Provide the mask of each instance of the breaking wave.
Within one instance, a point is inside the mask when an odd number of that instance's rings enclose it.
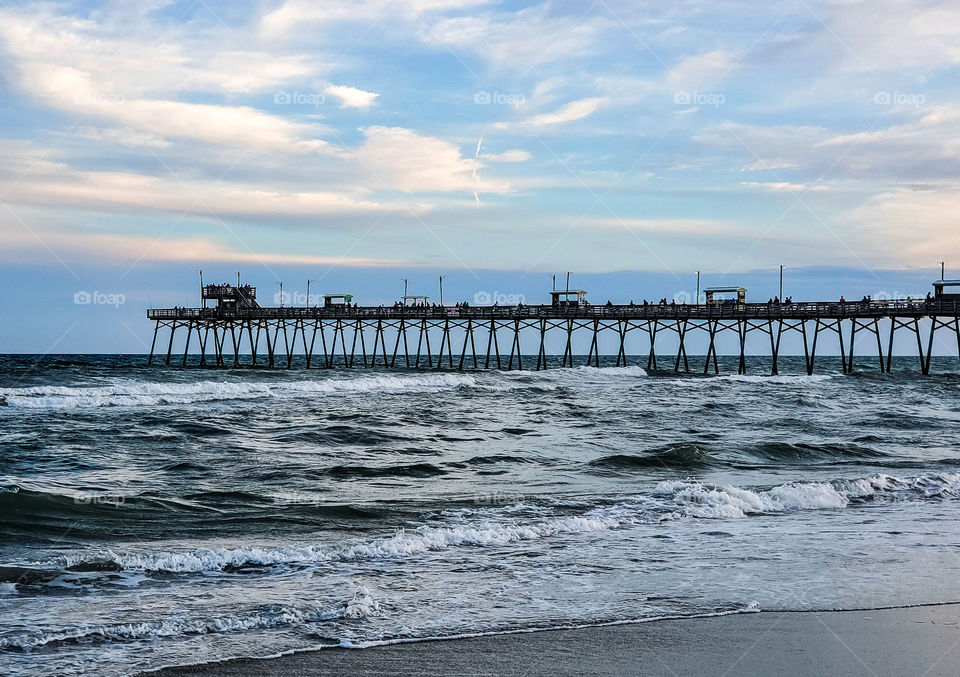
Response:
[[[291,605],[273,605],[250,612],[207,618],[194,618],[118,624],[91,624],[53,630],[35,630],[0,638],[0,650],[15,651],[29,651],[52,648],[58,645],[79,643],[132,641],[191,635],[202,635],[273,628],[342,619],[359,619],[380,614],[380,602],[372,597],[366,587],[358,586],[352,598],[333,606],[315,603]]]
[[[370,392],[387,393],[426,393],[477,385],[476,377],[468,374],[437,373],[404,376],[374,375],[351,378],[319,378],[314,380],[278,381],[203,381],[188,383],[168,383],[121,380],[109,385],[85,387],[61,386],[45,386],[14,388],[0,388],[0,399],[6,400],[7,406],[29,408],[68,408],[118,406],[146,406],[162,404],[185,404],[218,400],[270,398],[290,398]]]
[[[627,498],[610,505],[596,507],[576,515],[553,516],[521,521],[512,516],[516,505],[486,512],[483,520],[465,511],[463,521],[445,526],[422,526],[407,530],[399,530],[391,536],[331,545],[306,544],[277,547],[258,547],[170,552],[118,553],[111,550],[63,556],[57,559],[58,565],[66,568],[105,566],[120,570],[177,573],[193,573],[240,570],[244,568],[401,558],[463,546],[498,546],[517,542],[616,529],[639,524],[651,524],[684,518],[705,519],[726,519],[809,510],[842,509],[854,504],[896,496],[919,498],[960,497],[960,472],[901,478],[885,475],[853,479],[839,479],[828,482],[789,483],[766,489],[754,489],[725,485],[713,485],[695,481],[666,481],[659,483],[650,495]]]

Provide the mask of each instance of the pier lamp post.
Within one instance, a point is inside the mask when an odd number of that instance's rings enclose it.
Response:
[[[779,293],[779,298],[782,303],[783,300],[783,276],[784,266],[780,265]]]
[[[696,301],[695,305],[700,306],[700,278],[701,272],[697,270],[697,284]]]
[[[556,291],[556,274],[548,274],[548,276],[552,278],[552,291]]]
[[[439,298],[440,306],[443,307],[443,280],[448,276],[440,275],[439,278]]]
[[[403,291],[404,303],[406,303],[406,298],[408,291],[408,279],[406,278],[402,278],[403,284]]]
[[[280,306],[282,309],[284,305],[283,286],[282,281],[276,282],[279,286],[279,294]]]
[[[305,307],[309,307],[310,299],[310,286],[311,282],[315,282],[315,280],[308,279],[307,281],[306,290],[306,294]]]

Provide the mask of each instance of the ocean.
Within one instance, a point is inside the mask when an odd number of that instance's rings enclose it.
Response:
[[[931,375],[922,377],[915,359],[895,359],[889,375],[865,358],[850,376],[824,358],[813,377],[803,374],[803,358],[782,358],[780,376],[767,376],[763,360],[749,360],[749,375],[736,377],[736,358],[723,358],[720,376],[647,372],[640,366],[558,369],[516,372],[146,368],[144,356],[4,356],[0,358],[0,673],[7,675],[123,675],[156,667],[333,646],[360,647],[405,640],[768,610],[833,610],[957,602],[960,576],[960,383],[956,359],[934,358]]]

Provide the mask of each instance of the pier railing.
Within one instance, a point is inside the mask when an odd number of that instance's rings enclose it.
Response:
[[[713,319],[794,319],[907,318],[937,316],[960,317],[960,302],[954,300],[910,299],[896,301],[812,302],[694,305],[669,303],[658,304],[561,306],[545,305],[490,306],[441,306],[273,307],[232,309],[220,308],[175,308],[149,309],[146,317],[151,320],[257,320],[296,319],[432,320],[455,319],[490,320],[582,319],[586,320]]]

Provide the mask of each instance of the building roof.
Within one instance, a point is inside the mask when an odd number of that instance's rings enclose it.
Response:
[[[960,280],[939,280],[934,282],[933,281],[933,286],[937,287],[954,286],[960,286]]]
[[[354,295],[350,294],[324,294],[323,297],[324,299],[343,298],[348,298],[352,299]]]
[[[745,292],[748,290],[741,286],[731,286],[729,287],[709,287],[704,289],[704,293]]]
[[[584,290],[568,289],[570,290],[553,290],[549,293],[553,296],[570,295],[585,295],[588,293]]]

